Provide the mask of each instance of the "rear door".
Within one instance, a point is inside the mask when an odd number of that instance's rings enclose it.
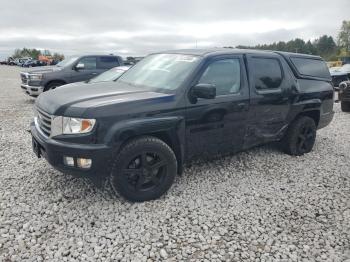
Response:
[[[99,56],[97,62],[97,68],[100,72],[100,73],[110,69],[114,67],[120,66],[119,62],[117,57],[113,56]]]
[[[243,147],[248,148],[263,143],[278,139],[284,131],[288,123],[288,115],[290,110],[296,83],[291,74],[291,70],[283,59],[278,54],[250,54],[246,56],[248,64],[250,88],[250,108],[247,125],[247,134]]]

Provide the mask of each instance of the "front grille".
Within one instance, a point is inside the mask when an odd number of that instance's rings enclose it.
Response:
[[[27,84],[28,82],[28,75],[26,73],[22,73],[20,74],[21,78],[22,84]]]
[[[48,136],[52,135],[51,134],[51,123],[52,119],[51,115],[50,115],[42,110],[38,108],[36,108],[38,114],[37,115],[38,126],[43,133]]]

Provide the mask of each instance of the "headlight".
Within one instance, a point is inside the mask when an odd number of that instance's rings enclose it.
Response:
[[[93,128],[96,122],[96,120],[94,119],[85,119],[77,118],[63,117],[62,122],[62,133],[65,134],[79,134],[86,133],[90,132]]]
[[[51,115],[50,117],[51,119],[51,123],[50,127],[51,127],[50,137],[53,137],[64,134],[80,134],[89,133],[94,127],[96,123],[96,119],[88,119],[68,117]],[[34,107],[34,120],[39,126],[39,130],[42,123],[42,117],[40,112],[38,112]],[[46,122],[46,129],[47,127],[47,120]],[[48,118],[47,114],[45,118]]]
[[[29,77],[30,80],[41,80],[43,76],[41,75],[43,74],[30,74]]]

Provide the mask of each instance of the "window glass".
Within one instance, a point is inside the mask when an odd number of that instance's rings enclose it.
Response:
[[[104,72],[93,78],[89,80],[89,83],[103,82],[107,81],[111,81],[115,80],[125,72],[126,70],[121,69],[117,68],[113,68],[109,70]]]
[[[278,60],[273,58],[252,58],[251,61],[251,65],[253,69],[253,76],[255,87],[258,90],[274,89],[279,88],[282,82],[282,73],[280,65]]]
[[[291,57],[291,60],[297,69],[299,73],[303,75],[317,77],[329,79],[330,77],[329,69],[324,61],[319,59],[303,58]]]
[[[74,63],[78,58],[79,57],[73,57],[75,56],[66,58],[65,59],[58,63],[57,64],[58,67],[62,67],[70,65]]]
[[[154,90],[158,89],[163,90],[174,90],[178,88],[194,69],[197,65],[200,58],[192,55],[174,54],[153,54],[155,55],[150,55],[143,59],[127,71],[117,80],[145,90]]]
[[[96,69],[96,57],[86,57],[82,58],[79,62],[79,64],[84,64],[84,68],[85,70],[89,70]]]
[[[224,95],[236,93],[240,90],[240,80],[241,82],[240,75],[241,75],[240,70],[240,63],[239,59],[224,59],[213,62],[206,68],[199,81],[199,83],[213,84],[216,88],[216,93],[219,97],[219,95]]]
[[[101,69],[109,69],[118,66],[119,64],[117,57],[111,56],[109,57],[99,57],[99,66],[97,66]]]

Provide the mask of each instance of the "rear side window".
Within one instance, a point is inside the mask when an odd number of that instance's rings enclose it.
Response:
[[[279,88],[282,82],[282,72],[280,64],[278,59],[272,58],[258,58],[256,57],[251,59],[251,65],[253,69],[253,76],[255,87],[258,90],[276,89]]]
[[[99,63],[98,68],[101,69],[110,69],[114,67],[119,66],[119,62],[117,58],[118,57],[112,56],[108,57],[99,57]]]
[[[330,74],[328,68],[326,64],[323,60],[317,59],[307,58],[295,57],[291,57],[291,60],[294,65],[299,73],[300,74],[306,76],[316,77],[330,79]]]

